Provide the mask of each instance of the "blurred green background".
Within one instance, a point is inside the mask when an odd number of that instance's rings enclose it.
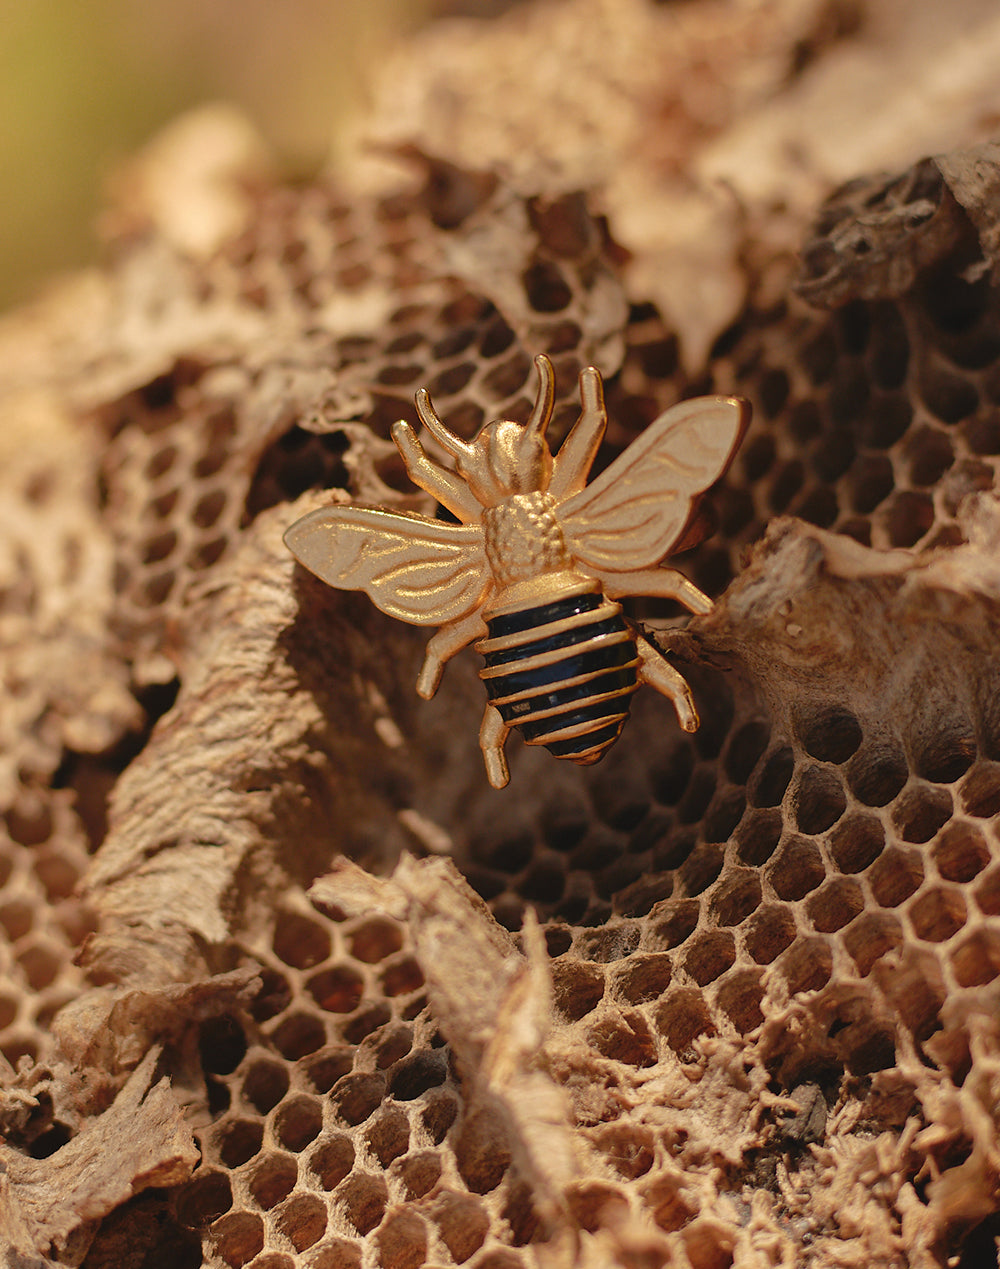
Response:
[[[427,0],[81,0],[0,0],[0,310],[29,297],[53,274],[92,260],[98,251],[93,227],[104,182],[118,163],[182,110],[208,101],[227,100],[243,108],[290,171],[307,171],[321,164],[341,123],[363,105],[367,69],[387,43],[417,24],[431,7]]]

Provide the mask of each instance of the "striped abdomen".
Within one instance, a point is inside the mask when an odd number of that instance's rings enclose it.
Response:
[[[491,701],[508,725],[519,727],[527,743],[544,745],[555,755],[588,765],[599,760],[619,735],[629,710],[631,694],[636,690],[638,660],[634,638],[621,615],[621,607],[596,590],[486,617],[490,637],[475,644],[487,663],[480,673]]]

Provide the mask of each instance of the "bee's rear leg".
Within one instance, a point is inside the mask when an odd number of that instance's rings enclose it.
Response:
[[[699,719],[688,684],[684,679],[648,641],[640,636],[636,636],[636,646],[640,662],[638,673],[640,680],[650,685],[670,700],[674,706],[681,728],[688,732],[697,731],[699,724]]]
[[[504,746],[510,730],[497,709],[491,705],[487,705],[483,716],[479,738],[488,778],[492,786],[499,789],[505,787],[509,781],[509,772],[504,752]]]

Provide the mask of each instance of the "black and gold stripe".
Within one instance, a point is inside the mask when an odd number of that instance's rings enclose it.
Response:
[[[557,599],[549,603],[487,617],[489,636],[475,645],[487,662],[480,672],[490,700],[507,724],[519,728],[528,744],[544,745],[554,754],[586,765],[598,760],[619,735],[629,710],[631,694],[636,690],[638,660],[634,638],[622,616],[620,606],[596,591]]]

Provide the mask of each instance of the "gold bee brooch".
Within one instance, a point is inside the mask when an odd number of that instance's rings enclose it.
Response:
[[[527,424],[504,419],[487,423],[469,443],[452,434],[437,416],[426,389],[416,392],[416,409],[425,428],[454,459],[454,472],[430,459],[407,422],[398,421],[391,432],[410,478],[459,520],[458,525],[384,508],[337,505],[311,512],[289,527],[283,540],[300,563],[333,588],[364,591],[382,612],[409,623],[441,627],[429,640],[416,691],[427,700],[435,694],[446,662],[472,641],[486,662],[480,671],[488,696],[479,737],[489,781],[499,789],[509,782],[504,746],[512,726],[519,728],[527,744],[544,745],[556,756],[587,766],[598,761],[619,736],[639,682],[649,683],[673,703],[682,729],[696,731],[699,721],[687,683],[625,617],[616,599],[633,594],[676,599],[696,614],[711,611],[711,600],[675,570],[659,564],[683,536],[698,497],[725,471],[750,421],[748,403],[736,398],[704,397],[681,402],[662,414],[589,486],[586,481],[607,424],[600,373],[591,366],[580,372],[581,414],[554,457],[544,436],[554,402],[554,374],[548,357],[537,356],[538,393]]]

